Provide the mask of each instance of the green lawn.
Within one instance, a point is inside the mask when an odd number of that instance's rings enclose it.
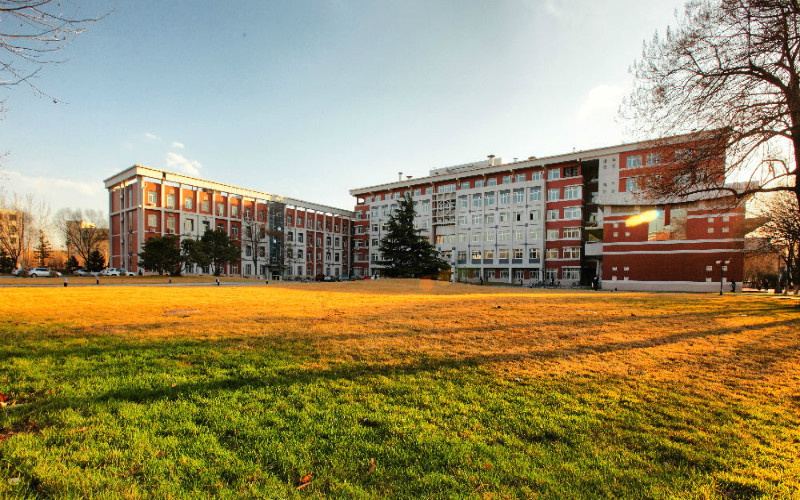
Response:
[[[147,289],[3,290],[6,299],[25,305],[17,315],[7,301],[0,318],[0,392],[8,399],[0,417],[0,498],[572,498],[711,499],[800,498],[800,312],[789,301],[659,294],[530,293],[438,284],[431,290],[388,279],[383,283],[354,283],[219,290],[215,288]],[[572,311],[573,320],[565,327],[563,315],[548,314],[529,327],[518,320],[548,310]],[[80,314],[75,306],[104,313]]]

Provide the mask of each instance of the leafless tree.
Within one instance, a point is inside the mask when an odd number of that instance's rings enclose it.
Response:
[[[38,95],[47,95],[36,86],[32,80],[45,64],[60,62],[56,57],[56,53],[100,18],[93,17],[83,17],[78,14],[78,8],[73,2],[58,0],[0,0],[0,86],[29,85]]]
[[[31,234],[35,232],[33,228],[33,219],[31,213],[27,210],[24,201],[15,195],[9,200],[2,200],[0,216],[0,248],[4,249],[9,256],[14,260],[15,267],[18,266],[30,247]]]
[[[794,284],[796,290],[800,282],[800,212],[795,198],[789,193],[775,193],[766,199],[760,201],[756,210],[759,216],[766,221],[757,231],[758,235],[763,237],[768,251],[773,254],[777,254],[785,266],[791,280]]]
[[[59,235],[65,244],[68,254],[76,255],[85,265],[90,253],[109,239],[108,220],[102,211],[91,209],[66,209],[58,210],[54,217],[54,224]]]
[[[696,132],[691,149],[679,141],[662,140],[661,176],[650,179],[645,187],[653,195],[686,197],[706,192],[725,193],[740,201],[758,192],[789,192],[799,201],[798,165],[800,157],[800,2],[796,0],[690,0],[676,27],[646,43],[641,58],[631,67],[635,78],[634,88],[621,107],[621,116],[631,119],[638,135],[653,138]]]
[[[242,242],[245,247],[252,249],[249,256],[245,250],[245,258],[249,258],[252,262],[254,267],[253,274],[259,275],[259,258],[263,257],[266,263],[266,251],[262,256],[260,253],[262,247],[268,243],[269,239],[269,231],[266,222],[250,217],[245,217],[242,223],[243,237]]]

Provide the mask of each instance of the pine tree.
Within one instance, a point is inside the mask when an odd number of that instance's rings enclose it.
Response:
[[[398,209],[391,215],[387,223],[387,233],[380,243],[379,250],[383,257],[381,264],[384,269],[384,273],[389,277],[409,277],[418,278],[424,276],[437,275],[440,271],[449,267],[448,263],[439,257],[438,252],[428,239],[420,235],[420,231],[414,228],[414,209],[411,197],[408,193],[399,202]]]
[[[85,267],[87,271],[94,272],[98,272],[102,270],[105,266],[105,259],[102,253],[98,249],[94,249],[94,250],[90,252],[88,257],[85,262]]]
[[[45,262],[50,256],[52,252],[52,247],[50,243],[46,238],[43,231],[40,230],[39,242],[35,250],[35,254],[39,262],[39,267],[44,267],[46,266]]]

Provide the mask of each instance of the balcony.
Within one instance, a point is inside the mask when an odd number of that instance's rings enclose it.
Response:
[[[586,242],[585,247],[585,251],[584,255],[587,257],[596,257],[602,255],[602,251],[603,241],[592,241],[590,242]]]

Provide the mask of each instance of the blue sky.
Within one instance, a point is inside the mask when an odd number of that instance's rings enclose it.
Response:
[[[640,53],[642,42],[674,22],[675,9],[682,9],[682,0],[564,0],[242,1],[234,3],[178,0],[110,2],[73,0],[65,5],[91,17],[113,11],[64,50],[65,63],[45,67],[34,83],[60,102],[37,96],[24,87],[0,89],[7,108],[0,121],[0,152],[6,152],[0,186],[5,194],[34,192],[49,200],[54,210],[66,206],[108,210],[102,180],[136,163],[345,208],[354,206],[347,189],[393,181],[399,171],[417,177],[433,168],[479,160],[491,153],[509,160],[614,144],[628,140],[615,114],[630,81],[629,66]]]

